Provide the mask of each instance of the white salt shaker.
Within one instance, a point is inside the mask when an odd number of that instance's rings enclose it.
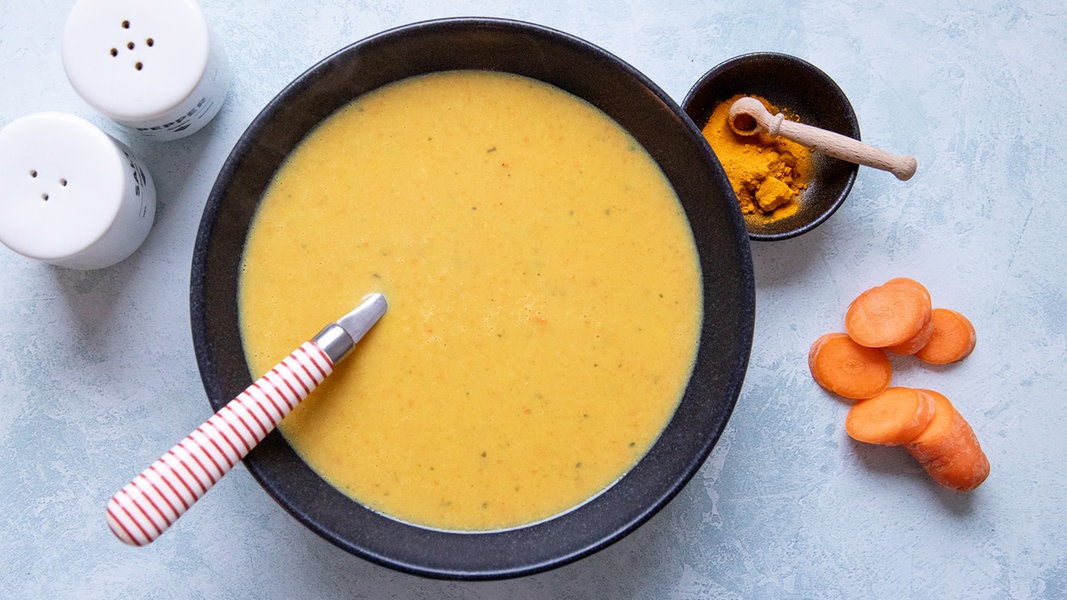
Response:
[[[85,120],[65,113],[42,112],[21,117],[0,129],[0,243],[23,256],[59,266],[77,269],[95,269],[110,266],[128,257],[143,243],[154,221],[156,202],[156,193],[150,174],[125,146]]]
[[[192,134],[208,123],[220,111],[229,81],[220,52],[212,40],[207,23],[198,4],[193,0],[78,0],[68,15],[62,39],[63,65],[72,87],[93,108],[129,132],[157,141],[173,140]]]

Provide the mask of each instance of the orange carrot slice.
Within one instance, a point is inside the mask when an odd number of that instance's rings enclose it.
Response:
[[[926,326],[917,334],[903,343],[884,348],[886,350],[895,354],[908,355],[913,355],[926,345],[931,338],[934,330],[933,314],[931,311],[931,318],[927,320]]]
[[[850,409],[846,417],[845,424],[846,431],[853,439],[868,443],[886,445],[901,445],[913,441],[930,423],[934,414],[934,403],[928,395],[921,394],[915,389],[904,387],[890,387],[877,396],[856,402]]]
[[[931,390],[920,390],[921,394],[928,396],[934,404],[934,416],[927,428],[903,447],[915,458],[934,481],[947,488],[962,492],[976,489],[990,474],[990,462],[983,451],[971,426],[944,395]]]
[[[883,348],[901,345],[922,332],[931,317],[932,310],[929,292],[926,288],[914,280],[906,278],[895,278],[883,284],[864,291],[848,307],[845,317],[845,330],[860,345],[876,348]]]
[[[959,361],[968,356],[976,346],[976,333],[973,324],[962,314],[953,310],[942,308],[932,310],[931,320],[933,324],[932,334],[928,342],[921,348],[914,353],[917,358],[931,364],[946,364]]]
[[[890,384],[892,372],[891,362],[882,350],[862,346],[856,343],[845,333],[828,333],[817,339],[810,348],[808,357],[809,369],[815,381],[821,386],[829,391],[850,399],[860,399],[873,397],[883,392]]]

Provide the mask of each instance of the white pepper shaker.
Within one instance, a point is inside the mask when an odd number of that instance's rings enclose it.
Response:
[[[93,108],[127,131],[151,140],[164,141],[182,138],[199,130],[217,114],[225,100],[228,78],[218,47],[213,41],[202,11],[194,0],[78,0],[68,15],[62,39],[63,65],[72,87]]]
[[[26,257],[59,266],[77,269],[96,269],[111,266],[130,256],[144,241],[154,221],[156,205],[156,192],[149,172],[125,146],[84,119],[61,112],[42,112],[21,117],[0,129],[0,243]]]

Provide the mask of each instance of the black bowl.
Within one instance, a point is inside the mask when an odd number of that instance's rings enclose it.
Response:
[[[700,129],[706,125],[716,105],[738,94],[760,95],[780,108],[787,108],[801,117],[803,123],[842,134],[860,140],[858,121],[851,104],[839,86],[825,73],[804,60],[787,54],[771,53],[753,53],[732,58],[711,69],[695,84],[682,102],[683,109]],[[858,165],[820,154],[813,154],[814,173],[808,186],[798,197],[799,210],[789,217],[772,219],[756,214],[743,216],[751,239],[763,241],[783,240],[808,232],[824,222],[844,203],[856,178]]]
[[[493,19],[452,19],[414,24],[385,32],[344,48],[303,74],[271,101],[241,137],[223,167],[208,200],[197,237],[191,275],[191,322],[197,360],[211,406],[218,409],[252,382],[242,347],[237,314],[238,271],[247,232],[261,195],[287,154],[324,118],[359,95],[399,79],[423,73],[459,69],[481,69],[512,72],[548,82],[589,101],[615,119],[649,150],[677,191],[692,226],[703,272],[704,317],[695,369],[675,415],[647,455],[612,487],[575,510],[532,526],[499,532],[457,533],[420,528],[374,513],[334,489],[302,462],[279,433],[274,432],[244,460],[246,467],[268,492],[297,519],[328,540],[360,557],[407,572],[430,577],[461,579],[503,578],[538,572],[573,561],[612,543],[642,524],[668,502],[700,468],[724,428],[741,389],[750,350],[754,319],[754,282],[747,234],[726,177],[694,125],[665,93],[627,64],[593,45],[560,32],[525,23]]]

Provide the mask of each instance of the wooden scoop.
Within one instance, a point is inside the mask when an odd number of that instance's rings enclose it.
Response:
[[[782,136],[819,152],[847,161],[891,172],[900,180],[908,180],[915,174],[917,163],[915,156],[896,155],[834,132],[786,120],[782,114],[772,115],[758,99],[743,96],[731,105],[728,118],[730,128],[739,135],[748,136],[764,131],[773,136]]]

